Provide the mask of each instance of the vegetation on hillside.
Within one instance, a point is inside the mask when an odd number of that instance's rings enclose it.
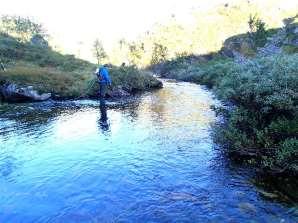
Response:
[[[181,21],[179,15],[174,15],[166,22],[162,24],[157,24],[149,31],[140,36],[137,40],[130,42],[123,39],[115,46],[113,51],[109,53],[110,61],[114,64],[120,64],[123,62],[134,64],[140,67],[144,67],[164,61],[174,59],[182,56],[206,54],[219,51],[222,47],[224,42],[230,37],[248,33],[256,39],[256,44],[258,47],[264,45],[266,38],[271,35],[270,29],[280,27],[283,19],[295,16],[298,10],[297,5],[290,10],[283,10],[282,1],[277,0],[263,1],[234,1],[226,4],[222,4],[207,10],[195,10],[190,13],[190,19],[191,25]],[[251,46],[246,46],[244,50],[248,52],[251,56],[253,52],[249,50]],[[251,23],[246,22],[251,16]],[[255,32],[257,28],[260,32]]]
[[[1,20],[0,33],[0,56],[1,62],[6,66],[6,71],[0,71],[0,84],[7,82],[11,82],[23,86],[32,86],[41,92],[51,92],[57,98],[75,98],[83,96],[96,96],[98,87],[95,75],[93,75],[97,65],[91,63],[87,61],[77,58],[73,55],[64,55],[53,50],[48,44],[46,39],[47,35],[41,25],[33,22],[28,18],[4,16]],[[129,91],[144,90],[155,87],[160,87],[160,82],[150,74],[137,69],[132,66],[118,67],[114,66],[111,68],[112,88],[122,86]],[[97,40],[95,53],[100,64],[106,56],[100,42]],[[42,41],[37,41],[37,36],[41,37]]]

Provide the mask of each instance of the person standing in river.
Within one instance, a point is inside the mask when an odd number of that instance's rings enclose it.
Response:
[[[1,58],[0,60],[0,66],[1,70],[5,72],[6,70],[4,64],[3,65]]]
[[[104,66],[99,67],[96,73],[99,83],[100,88],[99,91],[100,101],[100,105],[105,105],[105,97],[107,90],[108,86],[111,86],[111,79],[109,75],[108,66],[107,64],[103,65]]]

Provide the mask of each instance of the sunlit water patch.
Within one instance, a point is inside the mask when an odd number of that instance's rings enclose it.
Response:
[[[0,118],[0,222],[297,222],[297,209],[261,198],[255,187],[250,183],[249,172],[242,169],[230,167],[221,156],[211,138],[211,125],[217,120],[210,106],[218,103],[210,92],[197,85],[186,83],[166,83],[164,89],[146,94],[139,99],[138,104],[122,109],[108,109],[108,125],[102,125],[100,109],[92,101],[92,106],[88,106],[89,102],[83,101],[83,108],[53,109],[29,113],[16,117],[11,116]]]

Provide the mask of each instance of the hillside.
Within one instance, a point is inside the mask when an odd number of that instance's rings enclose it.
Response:
[[[275,29],[283,25],[283,19],[294,17],[298,11],[298,4],[293,2],[276,0],[263,0],[265,1],[245,0],[227,0],[226,3],[218,4],[214,7],[206,9],[197,8],[189,11],[187,17],[179,14],[172,14],[166,21],[157,23],[149,30],[141,35],[133,41],[128,41],[124,39],[119,40],[119,44],[115,44],[113,52],[110,52],[109,57],[114,64],[121,64],[124,60],[130,63],[134,63],[141,67],[145,67],[166,60],[174,59],[178,57],[190,55],[201,55],[219,51],[227,39],[250,32],[250,28],[248,22],[249,18],[254,16],[262,20],[266,25],[266,30]]]
[[[84,97],[95,97],[97,94],[97,86],[95,78],[93,74],[97,66],[89,62],[77,58],[73,55],[64,55],[51,49],[48,45],[43,42],[37,41],[23,41],[10,35],[2,33],[0,36],[0,58],[7,71],[0,71],[0,83],[3,84],[9,82],[22,86],[33,86],[33,88],[41,92],[50,92],[56,99]],[[147,73],[142,72],[133,67],[125,67],[119,68],[115,66],[111,68],[111,74],[113,81],[113,88],[110,94],[113,95],[113,89],[123,88],[130,93],[134,91],[141,91],[156,87],[160,87],[161,83]]]

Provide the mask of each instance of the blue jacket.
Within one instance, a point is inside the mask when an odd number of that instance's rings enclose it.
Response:
[[[97,75],[99,79],[99,83],[101,84],[110,85],[111,83],[111,81],[108,70],[107,68],[102,66],[103,67],[100,67],[98,72]]]

